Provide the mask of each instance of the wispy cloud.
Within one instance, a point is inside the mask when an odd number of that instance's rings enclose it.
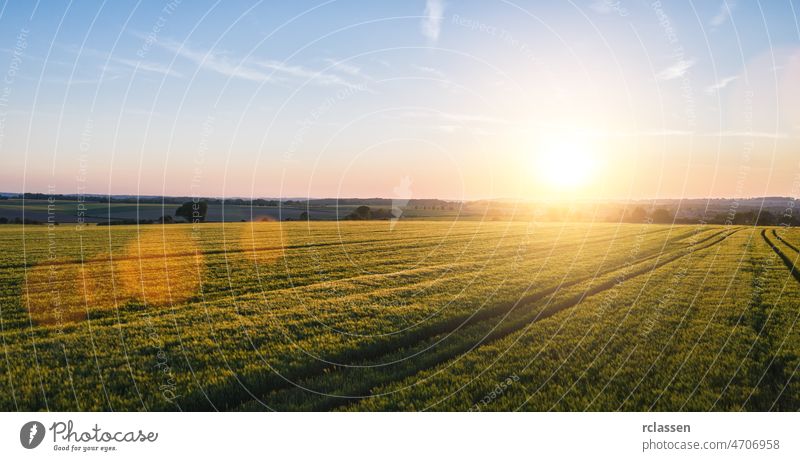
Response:
[[[613,11],[610,5],[604,0],[594,0],[589,6],[589,8],[599,14],[608,14]]]
[[[675,129],[657,129],[653,130],[646,130],[631,132],[616,132],[612,134],[612,137],[655,137],[678,136],[690,136],[696,134],[695,131]]]
[[[107,61],[111,63],[118,64],[133,69],[145,72],[157,73],[162,75],[166,75],[174,77],[182,77],[182,74],[175,70],[156,62],[139,59],[129,59],[116,57],[112,56],[107,52],[85,47],[81,48],[72,45],[63,47],[66,50],[79,56],[88,56]],[[104,69],[107,71],[110,67]]]
[[[441,0],[427,0],[424,14],[425,16],[422,20],[421,26],[422,34],[432,42],[436,42],[438,40],[440,33],[444,10],[444,2]]]
[[[658,129],[654,130],[648,130],[628,132],[599,132],[589,133],[589,135],[593,135],[605,137],[651,137],[674,136],[690,136],[713,137],[727,137],[731,138],[740,137],[757,138],[780,139],[785,139],[791,137],[786,133],[777,132],[741,131],[730,130],[726,131],[706,132],[699,132],[687,130],[671,129]],[[585,135],[588,133],[581,133]]]
[[[326,73],[298,65],[290,65],[280,61],[272,60],[263,60],[259,61],[255,61],[258,66],[262,68],[272,70],[280,75],[300,78],[309,80],[315,84],[325,86],[342,86],[352,88],[358,87],[358,85],[351,83],[340,77],[334,74]]]
[[[365,76],[362,71],[361,68],[352,64],[340,61],[333,59],[328,58],[323,60],[333,69],[339,72],[350,75],[356,77],[363,77]]]
[[[428,66],[412,65],[413,68],[422,74],[438,81],[438,85],[443,89],[455,94],[461,92],[460,86],[451,80],[445,73],[438,69]]]
[[[414,65],[413,67],[417,70],[425,74],[430,75],[439,79],[446,80],[446,77],[444,73],[437,69],[425,66]]]
[[[778,139],[785,139],[790,137],[787,133],[775,132],[776,133],[768,132],[746,131],[721,131],[723,132],[709,133],[708,132],[707,136],[716,137],[742,137],[755,138]]]
[[[397,118],[420,119],[436,119],[445,122],[444,125],[462,124],[471,123],[496,124],[510,124],[508,120],[489,116],[470,114],[427,111],[404,111],[397,115]]]
[[[307,80],[316,85],[323,86],[338,86],[352,88],[361,88],[361,86],[351,82],[335,74],[320,71],[299,65],[276,60],[251,58],[235,59],[223,54],[193,49],[186,44],[168,40],[163,40],[158,43],[166,49],[197,64],[202,68],[232,78],[261,82],[279,82],[294,78]],[[345,69],[352,74],[361,72],[354,65],[344,68],[340,65],[339,70]]]
[[[713,94],[726,87],[731,83],[735,81],[740,77],[737,76],[729,76],[731,77],[726,77],[715,83],[706,88],[706,92],[709,94]]]
[[[447,133],[453,133],[457,131],[460,127],[456,125],[440,125],[435,128],[441,131]]]
[[[679,136],[720,137],[736,138],[737,137],[779,139],[791,138],[787,133],[777,132],[741,131],[732,130],[708,132],[665,128],[667,129],[649,129],[634,131],[580,131],[575,133],[582,136],[607,138],[650,137],[675,137]]]
[[[162,113],[150,110],[139,109],[133,108],[126,108],[122,110],[125,115],[134,116],[138,116],[150,118],[165,118],[166,116]]]
[[[735,8],[735,2],[731,1],[723,0],[718,12],[714,17],[712,17],[709,24],[715,28],[720,26],[727,22],[730,18],[732,13],[733,8]]]
[[[165,49],[197,64],[202,68],[215,72],[228,77],[260,82],[271,81],[275,79],[264,72],[246,65],[243,61],[237,62],[232,61],[228,57],[216,54],[211,51],[200,51],[191,48],[184,43],[164,39],[157,42],[158,45]]]
[[[663,70],[656,75],[659,80],[671,80],[683,77],[688,71],[695,63],[696,61],[692,59],[689,60],[683,59],[678,61],[671,66]]]
[[[118,79],[120,75],[111,75],[107,73],[102,73],[102,69],[101,71],[102,77],[92,78],[62,78],[44,79],[43,82],[48,84],[73,86],[74,85],[94,85]]]
[[[121,64],[138,70],[160,74],[175,77],[182,77],[182,74],[168,67],[154,62],[116,58],[111,59],[116,63]]]

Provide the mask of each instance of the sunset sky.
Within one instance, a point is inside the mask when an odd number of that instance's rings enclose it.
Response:
[[[526,199],[732,197],[797,194],[800,169],[800,2],[792,1],[577,1],[573,2],[399,1],[184,2],[46,2],[4,2],[0,9],[0,123],[0,191],[74,193],[267,197],[391,197],[405,187],[414,198],[468,199],[510,197]]]

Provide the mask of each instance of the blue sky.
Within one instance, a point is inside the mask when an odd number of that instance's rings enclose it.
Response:
[[[514,197],[543,198],[564,194],[616,197],[645,197],[790,195],[798,168],[800,41],[796,3],[727,1],[660,2],[593,0],[580,2],[397,1],[189,2],[4,2],[0,10],[0,148],[5,166],[0,174],[3,190],[141,194],[253,196],[389,196],[403,178],[410,178],[415,196],[455,198]],[[546,177],[560,172],[542,167],[541,157],[564,155],[580,137],[578,161],[593,165],[585,183],[566,192]]]

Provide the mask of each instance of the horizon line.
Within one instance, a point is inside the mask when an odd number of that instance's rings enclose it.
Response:
[[[101,193],[62,193],[50,194],[46,192],[12,192],[0,191],[0,196],[32,194],[72,197],[84,196],[99,197],[170,198],[212,199],[223,200],[230,199],[255,200],[276,200],[280,202],[288,201],[335,200],[368,200],[372,199],[385,200],[434,200],[464,203],[486,201],[527,202],[554,202],[558,200],[544,198],[521,198],[505,197],[462,199],[424,197],[416,198],[405,198],[373,196],[327,197],[323,196],[313,197],[285,196],[278,197],[272,196],[239,196],[185,195],[141,194],[131,194],[117,193],[113,194]],[[766,196],[735,197],[717,196],[719,197],[697,196],[676,198],[670,197],[616,198],[611,197],[599,198],[576,198],[566,201],[573,202],[633,201],[656,201],[663,200],[672,201],[695,200],[746,200],[769,199],[786,199],[790,201],[797,201],[798,197],[784,196]]]

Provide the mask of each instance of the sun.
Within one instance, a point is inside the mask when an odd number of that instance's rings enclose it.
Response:
[[[591,180],[596,167],[596,156],[590,143],[579,137],[564,137],[543,142],[537,150],[533,167],[536,175],[541,181],[556,189],[574,189],[584,185]]]

